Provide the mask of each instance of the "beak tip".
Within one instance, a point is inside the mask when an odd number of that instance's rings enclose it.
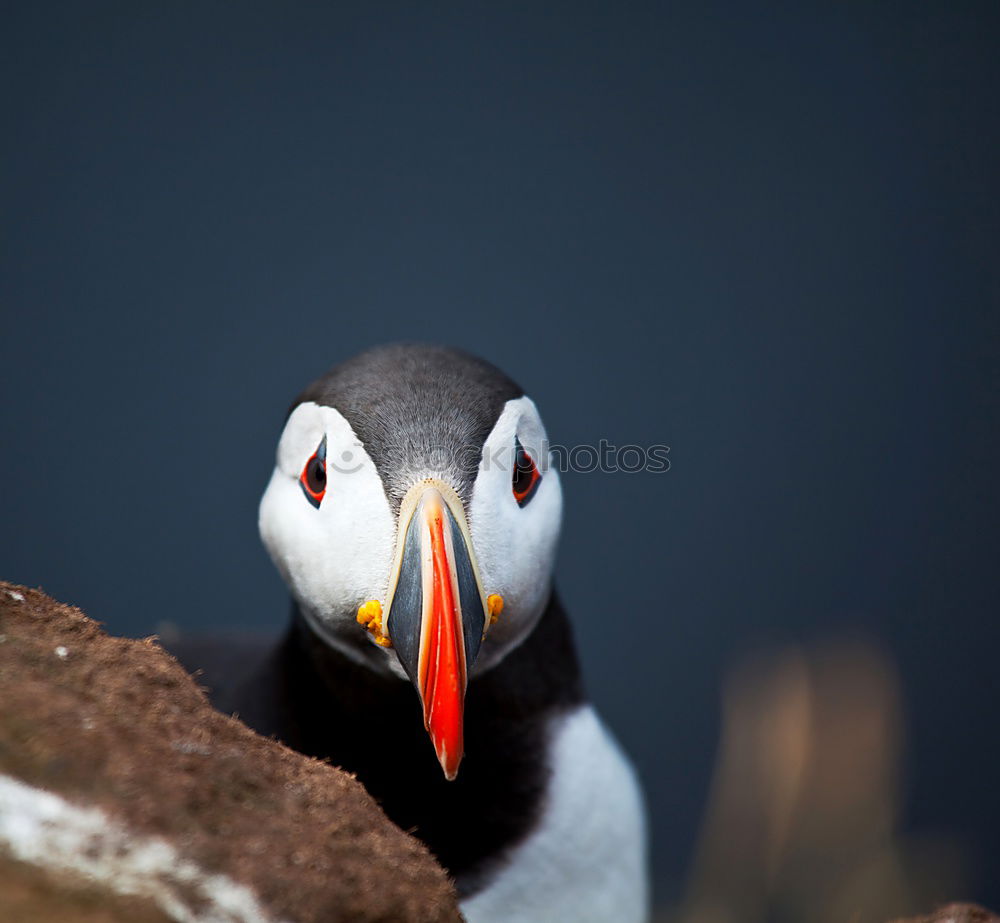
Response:
[[[448,753],[437,754],[446,780],[450,782],[455,780],[458,774],[459,767],[462,760],[461,755],[456,759],[450,759]]]
[[[464,755],[464,737],[460,722],[455,726],[447,728],[435,726],[428,722],[426,726],[438,761],[446,779],[451,782],[456,778]]]

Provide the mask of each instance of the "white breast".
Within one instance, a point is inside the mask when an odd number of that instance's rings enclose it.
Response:
[[[460,904],[468,923],[524,923],[566,921],[577,923],[640,923],[648,918],[648,895],[645,818],[641,793],[631,766],[589,705],[572,712],[555,728],[551,754],[552,775],[539,827],[511,854],[508,865],[486,889]]]

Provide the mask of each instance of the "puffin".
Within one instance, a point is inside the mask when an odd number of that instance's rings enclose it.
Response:
[[[454,880],[462,913],[470,923],[501,921],[644,921],[649,913],[644,803],[633,767],[587,699],[568,617],[553,587],[553,569],[563,510],[560,478],[537,407],[524,390],[493,364],[458,349],[420,343],[376,347],[337,365],[302,391],[289,409],[277,447],[276,464],[259,506],[260,538],[291,593],[291,617],[284,635],[264,648],[247,643],[209,644],[182,638],[173,651],[206,688],[216,707],[309,756],[329,761],[356,776],[393,822],[422,840]]]

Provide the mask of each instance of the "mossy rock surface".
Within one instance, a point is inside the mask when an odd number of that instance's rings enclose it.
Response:
[[[255,917],[286,921],[459,921],[455,893],[445,874],[423,845],[394,826],[353,776],[257,735],[237,720],[214,711],[195,682],[153,638],[139,641],[109,636],[82,612],[31,589],[0,581],[0,783],[0,918],[5,920],[156,921],[172,918],[239,920]],[[69,828],[68,844],[35,856],[30,850],[62,824]],[[25,823],[41,832],[32,839],[24,834]]]

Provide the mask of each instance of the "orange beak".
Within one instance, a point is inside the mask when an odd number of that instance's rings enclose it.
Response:
[[[464,700],[467,683],[466,658],[461,627],[461,616],[456,575],[453,563],[453,545],[445,538],[444,511],[439,499],[428,497],[423,506],[425,525],[428,530],[431,562],[430,594],[425,596],[419,659],[419,690],[423,704],[425,724],[446,777],[454,780],[464,753],[463,722]]]
[[[409,505],[401,507],[400,527],[406,526],[386,627],[401,662],[416,687],[422,703],[424,722],[445,777],[454,780],[464,754],[463,716],[469,669],[476,659],[486,624],[486,606],[476,573],[464,512],[453,491],[439,482],[423,482]]]

